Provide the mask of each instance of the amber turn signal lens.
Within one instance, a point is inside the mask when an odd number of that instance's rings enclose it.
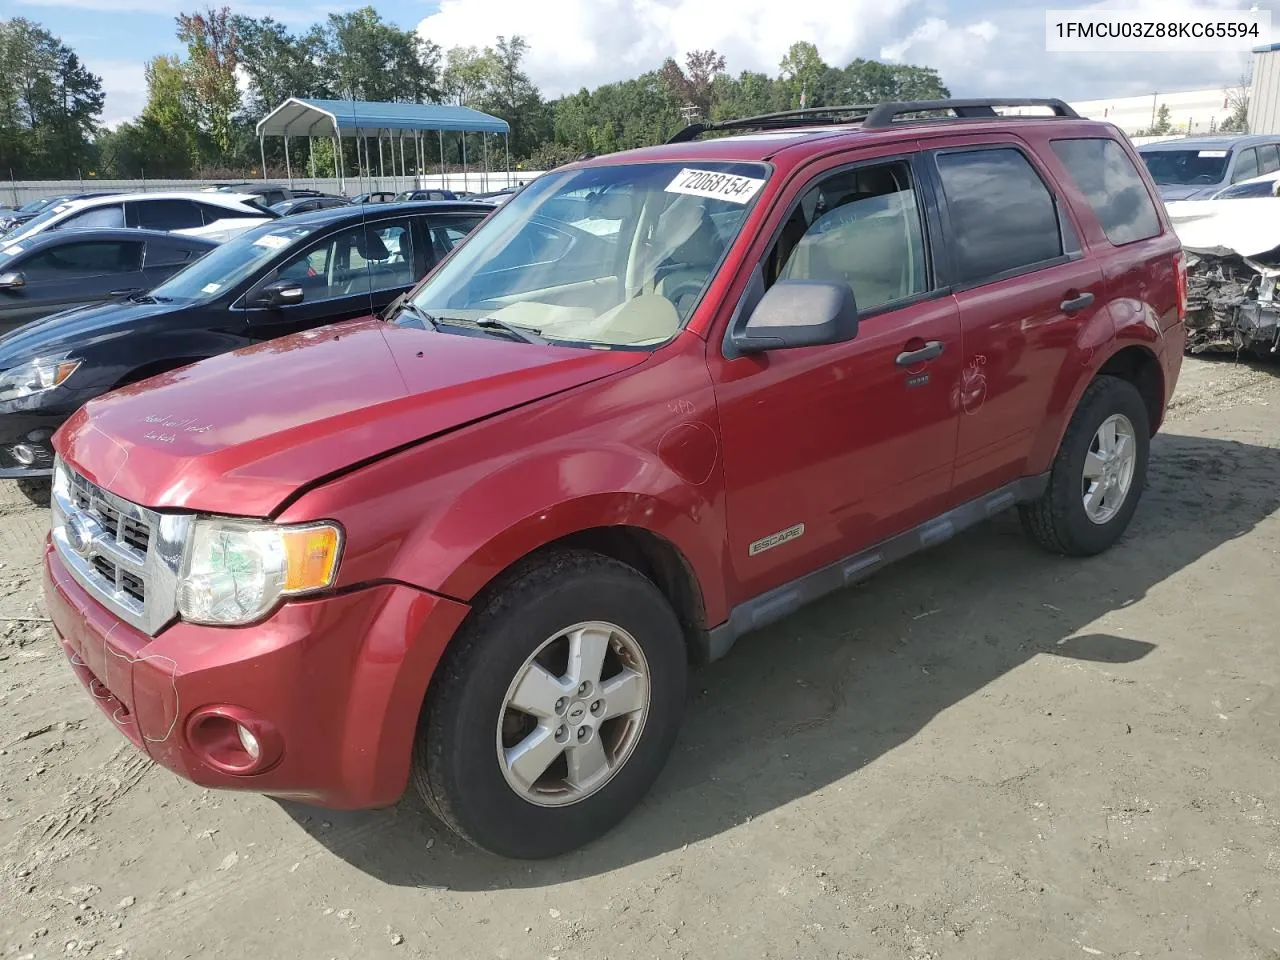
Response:
[[[285,527],[280,530],[286,557],[286,573],[282,593],[298,593],[322,589],[330,586],[335,578],[341,546],[341,538],[338,528],[327,524],[291,528]]]

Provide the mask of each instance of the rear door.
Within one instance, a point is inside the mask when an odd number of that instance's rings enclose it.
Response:
[[[6,269],[22,274],[23,284],[19,287],[0,290],[0,330],[8,330],[22,324],[78,305],[108,299],[114,292],[145,289],[146,284],[141,267],[143,244],[139,241],[106,240],[70,241],[36,251]]]
[[[144,254],[143,271],[148,288],[156,286],[175,273],[201,257],[206,251],[204,247],[192,247],[190,242],[179,236],[168,238],[153,237],[147,241]]]
[[[378,313],[415,282],[417,272],[412,218],[404,217],[371,223],[351,225],[313,241],[266,277],[246,297],[251,335],[258,340],[267,340],[330,323]],[[301,303],[280,307],[254,305],[256,289],[276,279],[295,280],[305,297]]]
[[[1034,445],[1045,419],[1064,363],[1081,333],[1104,306],[1100,266],[1085,254],[1069,206],[1025,141],[1000,135],[956,136],[931,140],[928,167],[941,199],[942,227],[962,333],[961,372],[955,387],[955,402],[960,413],[951,503],[961,503],[982,495],[1024,475]]]

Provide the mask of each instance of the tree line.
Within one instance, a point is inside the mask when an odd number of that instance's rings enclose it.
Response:
[[[337,14],[296,33],[270,17],[237,16],[226,6],[177,15],[174,32],[186,51],[180,56],[156,56],[146,64],[147,101],[139,116],[110,130],[99,125],[104,99],[101,82],[67,45],[41,26],[23,18],[0,20],[0,173],[20,179],[257,176],[261,163],[255,124],[288,97],[457,104],[500,117],[509,123],[511,157],[527,169],[547,169],[573,158],[662,142],[692,120],[717,120],[795,108],[949,96],[938,74],[931,68],[858,59],[841,67],[826,64],[812,43],[793,43],[774,75],[750,71],[730,74],[724,57],[713,50],[690,52],[681,64],[671,59],[638,77],[555,98],[545,99],[523,69],[529,48],[525,38],[498,36],[492,46],[443,49],[415,32],[387,23],[372,6]],[[464,147],[473,161],[479,154],[479,135],[446,134],[446,162],[460,163]],[[317,140],[314,158],[318,175],[332,175],[336,163],[331,144]],[[275,137],[267,142],[267,170],[277,176],[284,163],[282,142]],[[355,170],[355,143],[344,141],[346,170]]]

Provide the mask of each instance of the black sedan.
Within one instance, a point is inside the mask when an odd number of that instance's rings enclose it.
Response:
[[[147,294],[120,301],[70,310],[0,336],[0,478],[27,480],[50,475],[53,455],[49,440],[55,430],[84,403],[111,390],[230,350],[330,323],[378,313],[425,274],[493,210],[491,204],[436,202],[351,206],[299,215],[255,227],[224,243]],[[45,492],[26,483],[23,490],[38,498]]]
[[[49,231],[7,246],[0,240],[0,332],[82,304],[122,297],[154,287],[217,246],[216,242],[202,238],[148,230],[100,229],[77,231]]]

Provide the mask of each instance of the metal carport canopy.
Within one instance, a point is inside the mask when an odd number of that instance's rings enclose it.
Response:
[[[290,98],[262,119],[256,126],[258,136],[351,136],[368,135],[380,131],[449,131],[509,134],[509,126],[506,121],[466,107],[431,104]]]

